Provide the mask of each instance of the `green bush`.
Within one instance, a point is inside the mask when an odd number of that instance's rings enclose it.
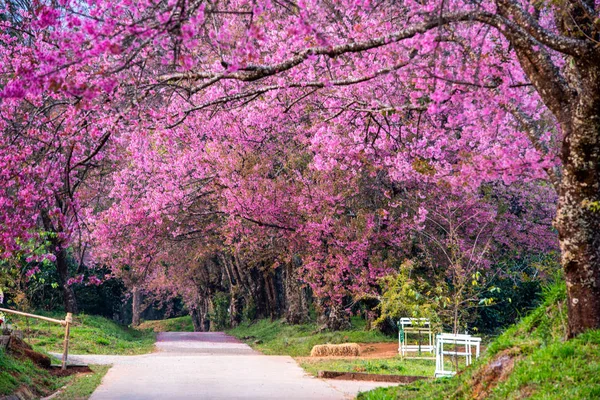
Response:
[[[209,317],[212,323],[212,329],[219,331],[228,328],[230,325],[229,311],[230,301],[229,295],[223,292],[219,292],[212,298],[213,304],[213,309]]]

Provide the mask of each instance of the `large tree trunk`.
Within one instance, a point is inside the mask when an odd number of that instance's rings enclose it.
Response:
[[[347,313],[343,309],[342,305],[334,305],[329,308],[328,312],[328,316],[327,320],[326,325],[329,330],[335,331],[349,329],[351,326],[349,317]]]
[[[140,325],[142,308],[141,305],[142,297],[140,289],[137,286],[132,289],[132,326],[136,327]]]
[[[565,1],[557,2],[554,15],[559,35],[553,39],[562,45],[572,44],[574,38],[580,47],[577,52],[564,51],[565,62],[563,66],[552,62],[550,52],[524,30],[507,30],[502,32],[513,45],[522,67],[543,101],[556,118],[564,135],[561,152],[563,172],[557,186],[559,197],[555,225],[558,231],[568,295],[569,336],[573,337],[586,330],[600,328],[600,208],[600,107],[600,52],[596,45],[598,38],[596,22],[586,8],[594,9],[594,1]],[[526,27],[531,22],[523,17],[517,2],[497,1],[499,15]],[[534,129],[533,145],[539,148],[538,136]],[[582,41],[589,40],[589,47],[582,46]]]
[[[266,282],[263,274],[257,267],[247,269],[247,278],[249,291],[249,295],[254,306],[254,318],[260,319],[269,317],[269,302],[267,293]]]
[[[63,295],[63,299],[66,312],[77,314],[78,310],[76,299],[73,289],[68,283],[69,276],[68,265],[66,250],[61,247],[59,251],[56,252],[56,266],[59,278],[59,283],[62,289]]]
[[[348,329],[352,326],[348,315],[340,304],[333,304],[325,307],[323,299],[319,299],[317,307],[318,315],[317,322],[319,326],[319,330],[325,330],[336,331]]]
[[[573,337],[586,330],[600,328],[600,68],[592,65],[585,69],[591,76],[585,87],[572,111],[569,122],[561,124],[566,135],[562,151],[563,173],[559,194],[558,210],[555,224],[559,234],[563,266],[566,280],[568,295],[569,337]]]
[[[293,324],[301,324],[307,322],[309,318],[307,299],[305,291],[300,281],[297,273],[299,266],[297,262],[291,262],[286,265],[285,276],[285,295],[286,303],[285,318],[288,323]]]

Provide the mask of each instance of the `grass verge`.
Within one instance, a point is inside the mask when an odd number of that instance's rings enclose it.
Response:
[[[398,358],[374,359],[322,359],[298,358],[297,360],[301,367],[311,374],[315,376],[321,371],[354,372],[390,375],[427,376],[433,376],[435,369],[435,360],[402,360]]]
[[[317,332],[317,325],[312,323],[300,325],[290,325],[281,320],[274,321],[268,320],[261,320],[251,323],[243,323],[239,326],[226,332],[244,341],[257,350],[268,355],[289,355],[295,357],[308,356],[313,346],[319,344],[331,343],[332,344],[353,342],[361,343],[389,342],[398,340],[394,337],[389,337],[377,331],[365,331],[365,321],[357,317],[352,319],[352,328],[346,331],[324,332]]]
[[[101,383],[102,379],[111,366],[101,365],[90,365],[90,369],[94,372],[90,374],[81,374],[72,377],[72,380],[69,384],[55,399],[58,400],[83,400],[88,399],[95,390]]]
[[[136,329],[141,330],[151,330],[154,332],[193,332],[194,329],[191,317],[189,316],[190,315],[186,316],[161,320],[151,320],[142,322]]]
[[[155,334],[152,330],[137,330],[118,324],[113,321],[103,317],[80,314],[74,317],[74,324],[71,329],[69,352],[73,354],[104,354],[131,355],[149,353],[154,350]],[[25,332],[25,340],[33,346],[36,350],[44,352],[62,352],[64,333],[64,326],[30,318],[28,322],[24,317],[11,316],[10,322]],[[65,315],[59,314],[43,314],[58,319],[63,319]]]
[[[421,381],[411,385],[378,389],[358,395],[360,400],[409,399],[516,399],[564,399],[575,400],[600,399],[600,331],[590,331],[570,340],[566,341],[566,290],[564,284],[556,284],[546,290],[544,303],[519,323],[508,329],[489,346],[484,356],[476,363],[461,374],[450,379],[439,379],[432,382]]]

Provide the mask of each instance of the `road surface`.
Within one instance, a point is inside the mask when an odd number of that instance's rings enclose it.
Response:
[[[90,400],[122,399],[126,400],[179,399],[303,399],[353,399],[358,392],[390,384],[375,382],[361,382],[317,379],[306,374],[291,357],[262,355],[236,339],[223,333],[183,333],[165,332],[159,334],[156,345],[158,352],[139,356],[70,356],[69,361],[74,363],[113,364]]]

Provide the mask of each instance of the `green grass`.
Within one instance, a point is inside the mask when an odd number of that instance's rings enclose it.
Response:
[[[74,317],[74,324],[71,329],[69,352],[73,354],[108,354],[129,355],[149,353],[153,351],[155,339],[155,333],[150,330],[136,330],[118,324],[104,317],[80,314]],[[10,323],[17,325],[19,329],[25,331],[25,340],[31,344],[36,350],[46,352],[63,352],[64,328],[60,325],[29,318],[29,327],[23,317],[10,316]],[[65,315],[59,314],[45,314],[58,319],[63,319]]]
[[[162,320],[155,320],[145,321],[140,324],[136,329],[144,330],[147,329],[151,330],[155,332],[193,332],[194,329],[191,318],[188,314],[188,316],[173,318]]]
[[[81,374],[64,377],[56,377],[51,375],[49,371],[37,367],[29,360],[24,361],[13,357],[1,351],[0,352],[0,397],[14,394],[20,391],[22,395],[27,392],[26,398],[35,397],[47,396],[66,386],[66,389],[56,397],[60,400],[78,400],[87,399],[93,392],[100,383],[102,378],[106,373],[110,367],[108,366],[90,366],[93,372],[92,374]]]
[[[557,284],[547,289],[544,303],[516,325],[508,329],[489,346],[484,356],[478,362],[461,374],[451,379],[440,379],[433,382],[418,382],[412,385],[379,389],[359,395],[360,400],[407,399],[470,399],[474,397],[474,385],[485,370],[487,364],[503,354],[515,358],[514,368],[507,379],[486,390],[485,399],[538,399],[583,400],[600,399],[600,331],[590,331],[571,340],[565,341],[566,327],[566,292],[564,284]]]
[[[94,391],[100,384],[102,379],[110,367],[105,365],[91,365],[90,367],[94,373],[90,374],[84,374],[73,377],[72,383],[56,397],[56,400],[81,400],[88,399]]]
[[[7,354],[0,350],[0,397],[14,393],[19,389],[26,389],[33,394],[37,396],[50,394],[68,382],[69,378],[58,378],[54,377],[47,371],[36,366],[29,360],[23,361],[15,358]]]
[[[396,337],[389,337],[377,331],[365,331],[365,321],[357,317],[352,319],[352,329],[347,331],[325,332],[317,332],[317,324],[289,325],[282,320],[273,321],[269,320],[262,320],[251,323],[245,323],[226,332],[236,337],[243,340],[254,348],[268,355],[289,355],[294,357],[303,356],[308,356],[313,346],[318,344],[333,343],[331,344],[352,342],[361,343],[388,342],[396,341]]]
[[[301,367],[311,374],[316,376],[319,371],[355,372],[392,375],[428,376],[429,377],[433,376],[435,369],[435,360],[402,360],[399,358],[375,359],[336,359],[326,360],[322,359],[312,360],[309,358],[303,358],[298,360]]]

